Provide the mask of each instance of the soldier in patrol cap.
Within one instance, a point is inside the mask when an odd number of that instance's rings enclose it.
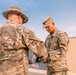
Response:
[[[17,7],[15,6],[11,6],[7,11],[3,12],[3,16],[8,20],[0,27],[0,75],[29,75],[28,70],[28,66],[29,68],[28,64],[29,60],[28,62],[28,54],[29,50],[30,50],[44,62],[46,62],[47,54],[46,48],[45,47],[43,41],[42,41],[37,37],[36,36],[34,33],[34,32],[27,28],[22,25],[23,24],[27,22],[28,21],[28,17]]]
[[[48,54],[47,63],[46,61],[47,69],[47,75],[69,75],[67,74],[68,68],[66,57],[66,54],[68,50],[69,38],[67,34],[68,33],[66,33],[62,31],[57,29],[55,26],[53,19],[50,17],[49,17],[45,19],[43,23],[43,27],[49,32],[49,34],[46,39],[45,41],[45,45],[47,49]]]

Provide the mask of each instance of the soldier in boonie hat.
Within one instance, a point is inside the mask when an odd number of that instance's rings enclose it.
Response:
[[[7,19],[8,19],[8,15],[9,13],[20,14],[21,15],[23,19],[23,23],[26,23],[28,21],[28,17],[25,15],[24,14],[19,8],[15,6],[11,6],[8,10],[8,11],[3,12],[3,16]]]
[[[41,60],[39,61],[46,62],[47,54],[48,56],[46,49],[44,45],[44,42],[37,37],[33,31],[28,28],[24,26],[23,27],[23,23],[25,23],[29,20],[28,19],[18,7],[13,6],[9,8],[8,11],[3,12],[3,16],[7,19],[5,23],[0,26],[0,36],[1,34],[0,39],[0,63],[1,61],[0,68],[1,66],[0,71],[0,75],[11,75],[12,72],[12,75],[29,75],[28,67],[29,65],[29,57],[28,55],[30,50]],[[6,68],[4,64],[6,63]],[[32,67],[34,67],[33,65]],[[38,66],[37,67],[38,69]]]
[[[44,29],[45,27],[49,26],[49,23],[54,21],[53,20],[51,17],[49,17],[45,19],[43,23],[43,24]]]

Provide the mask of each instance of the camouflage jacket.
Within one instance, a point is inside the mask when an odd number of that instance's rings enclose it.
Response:
[[[38,38],[36,36],[32,31],[22,25],[15,24],[13,21],[7,21],[5,24],[0,27],[0,75],[28,75],[28,54],[29,50],[30,50],[44,61],[45,61],[45,60],[47,56],[47,52],[43,42]]]
[[[67,34],[64,32],[57,29],[56,29],[54,33],[52,34],[50,33],[47,37],[45,43],[46,49],[47,47],[48,53],[49,54],[48,57],[47,61],[48,59],[47,64],[47,68],[50,69],[48,68],[52,69],[49,71],[57,71],[68,70],[67,62],[66,58],[66,54],[68,50],[69,39]]]

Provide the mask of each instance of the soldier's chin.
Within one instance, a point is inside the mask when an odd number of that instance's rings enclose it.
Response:
[[[49,32],[52,34],[55,32],[51,31]]]

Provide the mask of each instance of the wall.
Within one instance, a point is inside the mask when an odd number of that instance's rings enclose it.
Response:
[[[76,73],[76,37],[71,37],[70,40],[69,45],[69,49],[67,55],[68,66],[70,71],[71,72]]]

